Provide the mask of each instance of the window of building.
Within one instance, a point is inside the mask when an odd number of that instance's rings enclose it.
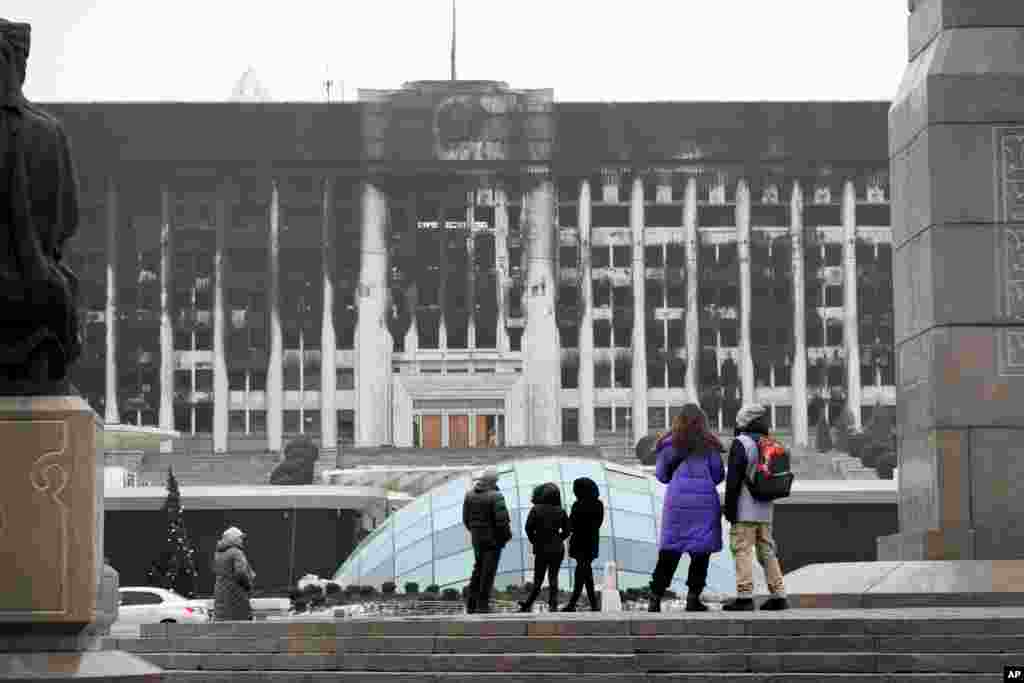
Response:
[[[593,307],[605,307],[611,305],[611,283],[605,279],[595,279],[593,282]]]
[[[212,344],[213,340],[212,335],[212,331],[206,327],[195,327],[195,350],[212,350]]]
[[[229,384],[229,389],[235,391],[243,391],[246,387],[246,375],[245,371],[234,370],[228,372]]]
[[[843,287],[840,285],[829,285],[825,287],[825,307],[841,307],[844,305],[843,298]]]
[[[250,434],[265,434],[267,430],[266,421],[266,410],[250,410]]]
[[[671,319],[667,321],[667,348],[672,349],[685,348],[685,322],[681,319]]]
[[[595,388],[611,388],[612,384],[612,371],[611,364],[606,360],[599,360],[594,362],[594,378]]]
[[[632,248],[628,245],[615,245],[612,250],[613,256],[613,266],[619,268],[626,268],[632,266]]]
[[[337,430],[339,442],[343,445],[347,445],[352,446],[355,442],[355,410],[340,410],[338,413],[338,423]]]
[[[213,431],[213,404],[208,402],[206,403],[199,403],[194,406],[195,424],[195,432],[201,434],[211,434]]]
[[[650,310],[664,307],[664,283],[657,280],[645,280],[645,309]]]
[[[607,434],[613,432],[612,415],[612,411],[611,407],[596,407],[594,411],[595,428],[595,432]]]
[[[577,408],[562,408],[562,439],[563,443],[572,444],[579,443],[579,421],[578,414],[579,412]]]
[[[612,331],[611,322],[606,320],[599,320],[594,322],[593,327],[593,336],[595,348],[610,348],[612,340]]]
[[[608,246],[604,245],[595,245],[591,247],[591,264],[592,268],[606,268],[610,266],[610,250]]]
[[[632,347],[632,326],[619,325],[613,327],[613,332],[614,336],[613,341],[615,348],[627,349]]]
[[[283,410],[283,430],[285,434],[298,434],[300,431],[300,411],[296,410],[287,410]]]
[[[576,268],[578,261],[578,251],[576,246],[562,245],[559,250],[559,266],[565,268]]]
[[[783,431],[792,429],[792,410],[791,406],[776,405],[775,408],[775,423],[773,426],[774,429]]]
[[[629,388],[633,385],[631,384],[632,364],[632,359],[621,356],[616,358],[614,365],[615,388]]]
[[[648,407],[648,427],[649,431],[664,431],[668,426],[666,421],[667,417],[667,410],[663,407]]]
[[[296,391],[300,389],[300,369],[297,363],[293,361],[289,362],[287,361],[283,363],[283,380],[284,390],[289,391]]]
[[[195,380],[196,384],[195,389],[198,392],[206,392],[208,393],[213,391],[213,372],[211,368],[198,368],[195,372]]]
[[[664,255],[664,249],[663,245],[647,245],[644,250],[645,258],[644,258],[646,267],[651,268],[658,268],[663,267],[665,262]]]
[[[647,383],[649,388],[661,388],[665,387],[665,361],[660,359],[647,360]]]
[[[578,388],[578,373],[579,369],[577,361],[574,358],[573,360],[563,359],[561,366],[561,387],[564,389],[574,389]]]
[[[776,363],[774,367],[774,386],[781,387],[787,387],[791,385],[791,367],[784,363]]]
[[[336,388],[339,390],[354,390],[354,368],[342,367],[336,369]]]
[[[245,434],[245,410],[231,410],[229,413],[229,433],[238,434]]]
[[[843,324],[841,320],[834,318],[830,318],[826,325],[826,346],[839,346],[843,345]]]
[[[631,408],[627,406],[625,407],[620,406],[615,408],[615,428],[616,432],[621,432],[631,430]]]
[[[649,351],[660,350],[665,348],[666,335],[665,334],[665,325],[663,321],[657,320],[647,322],[645,326],[646,346]]]
[[[190,434],[192,430],[191,417],[191,405],[187,404],[178,404],[174,406],[174,429],[183,434]]]
[[[667,364],[668,384],[668,388],[681,388],[685,386],[685,377],[687,366],[685,361],[676,357],[670,357]]]

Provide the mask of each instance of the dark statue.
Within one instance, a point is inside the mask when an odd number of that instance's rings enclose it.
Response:
[[[30,43],[30,25],[0,20],[0,395],[63,395],[76,393],[68,379],[69,368],[82,352],[77,310],[78,279],[63,261],[63,247],[77,229],[79,217],[78,189],[69,143],[61,123],[26,100],[22,92]]]
[[[288,442],[284,449],[284,459],[275,468],[270,476],[270,484],[277,485],[308,485],[313,483],[315,469],[314,464],[319,456],[319,450],[313,441],[307,436],[300,436]]]

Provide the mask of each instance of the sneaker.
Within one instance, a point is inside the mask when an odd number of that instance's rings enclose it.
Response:
[[[787,598],[783,597],[771,597],[763,603],[760,607],[761,610],[776,611],[780,611],[789,609],[789,604]]]
[[[563,607],[561,611],[564,612],[575,612],[576,608],[574,604],[570,603],[568,603]]]
[[[756,608],[752,598],[737,598],[726,603],[722,607],[723,611],[754,611]]]
[[[519,602],[519,613],[528,613],[532,612],[532,605],[528,603],[524,602]]]

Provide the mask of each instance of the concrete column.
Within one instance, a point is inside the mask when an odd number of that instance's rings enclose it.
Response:
[[[632,444],[647,434],[647,368],[645,310],[644,215],[644,195],[643,176],[637,172],[632,179],[630,206],[630,224],[632,240],[632,276],[634,307],[634,314],[632,340],[632,412]]]
[[[978,2],[974,0],[915,0],[909,20],[909,65],[889,112],[889,147],[893,197],[895,337],[898,360],[897,413],[901,429],[899,445],[899,534],[879,544],[879,560],[1004,560],[1024,558],[1024,526],[1012,522],[1024,516],[1024,460],[1021,455],[1024,395],[1024,170],[1024,5],[1018,2]],[[1019,571],[1019,565],[1003,565],[1002,572]]]
[[[742,399],[743,403],[752,403],[756,401],[752,355],[751,332],[751,308],[752,302],[750,248],[750,209],[751,201],[748,183],[745,179],[740,179],[737,186],[736,201],[736,218],[740,283],[740,372]]]
[[[120,422],[118,403],[118,320],[119,316],[118,305],[118,222],[119,218],[117,189],[113,178],[108,178],[106,192],[106,236],[107,270],[106,284],[107,290],[105,313],[106,330],[105,383],[105,422],[111,424]]]
[[[323,310],[321,332],[321,383],[320,400],[322,457],[326,464],[335,464],[338,450],[336,397],[337,393],[336,380],[336,352],[337,346],[334,322],[334,270],[336,254],[334,249],[335,213],[334,185],[333,178],[325,177],[322,187],[322,211],[321,234],[323,254],[322,266]]]
[[[686,281],[687,295],[685,328],[687,361],[685,384],[689,401],[699,404],[698,371],[700,341],[699,318],[699,271],[698,266],[699,238],[697,224],[697,199],[696,178],[690,177],[687,181],[684,196],[684,226],[686,250]]]
[[[803,194],[799,182],[794,182],[791,199],[791,222],[790,226],[792,267],[794,354],[791,376],[792,394],[792,421],[794,442],[800,446],[807,446],[809,441],[807,382],[807,358],[805,328],[805,293],[803,223]]]
[[[170,189],[165,185],[161,189],[160,294],[160,390],[159,425],[161,429],[170,430],[174,429],[174,340],[172,319],[173,265],[173,235],[171,223]]]
[[[466,221],[468,230],[466,247],[467,253],[467,267],[466,280],[468,304],[467,337],[467,348],[471,350],[476,349],[475,310],[475,281],[476,275],[474,265],[474,259],[475,245],[473,227],[475,220],[475,205],[476,191],[468,193],[468,203],[466,209]]]
[[[440,310],[438,340],[438,348],[442,351],[447,351],[448,346],[446,321],[448,313],[448,297],[447,293],[449,272],[449,265],[447,257],[447,222],[446,217],[448,198],[446,195],[442,200],[438,216],[438,226],[440,241],[440,246],[438,255],[440,276],[439,295]]]
[[[509,340],[507,328],[507,318],[506,305],[511,284],[508,276],[509,270],[508,241],[508,220],[507,195],[504,188],[500,187],[495,189],[495,266],[497,274],[497,346],[499,352],[505,353],[509,352]]]
[[[559,338],[555,315],[555,278],[554,265],[555,237],[555,194],[553,181],[545,171],[540,177],[531,178],[533,185],[527,194],[526,211],[528,242],[526,297],[526,326],[523,344],[524,375],[528,391],[529,419],[528,445],[557,445],[561,442],[560,371]]]
[[[283,337],[280,312],[280,194],[278,181],[272,181],[270,215],[268,261],[269,289],[268,296],[270,345],[266,384],[266,417],[268,449],[273,452],[281,452],[283,445]]]
[[[378,446],[389,442],[391,412],[389,403],[393,341],[387,325],[388,304],[387,211],[387,198],[380,186],[368,181],[363,184],[361,203],[361,228],[360,273],[358,295],[358,320],[356,332],[356,354],[358,365],[356,395],[356,444],[361,447]]]
[[[228,206],[229,197],[223,188],[219,193],[216,206],[214,268],[213,325],[213,440],[215,453],[224,453],[227,449],[229,403],[230,399],[225,347],[226,322],[225,309],[225,283],[226,275],[225,262],[226,231],[230,214]]]
[[[858,431],[862,429],[861,416],[862,390],[860,368],[859,323],[857,289],[856,226],[856,197],[854,183],[849,180],[844,184],[842,200],[842,222],[844,230],[843,252],[844,264],[844,352],[846,364],[847,396],[847,407],[851,414],[853,427]]]
[[[580,185],[578,207],[578,231],[580,243],[580,284],[582,311],[580,326],[579,348],[580,352],[579,383],[580,409],[579,414],[580,444],[593,446],[595,438],[594,407],[595,400],[594,385],[593,309],[591,250],[591,189],[589,180],[583,179]]]

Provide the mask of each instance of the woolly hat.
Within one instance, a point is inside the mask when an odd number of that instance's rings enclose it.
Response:
[[[222,541],[229,542],[239,541],[243,539],[245,535],[243,531],[236,527],[232,526],[225,530],[222,535]]]
[[[747,428],[757,420],[766,415],[766,410],[763,405],[755,404],[749,404],[741,408],[736,417],[736,429],[742,429]]]
[[[488,468],[481,474],[477,481],[484,483],[493,484],[497,484],[499,478],[497,470],[493,468]]]
[[[22,59],[26,59],[30,53],[31,33],[31,25],[27,23],[21,23],[13,22],[0,18],[0,38],[7,42]]]

